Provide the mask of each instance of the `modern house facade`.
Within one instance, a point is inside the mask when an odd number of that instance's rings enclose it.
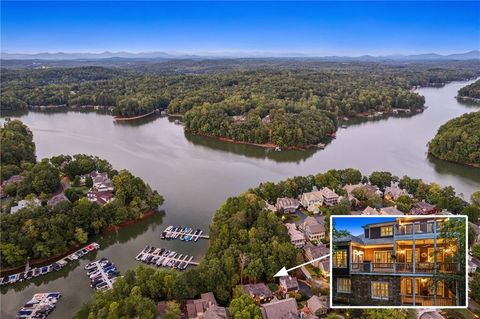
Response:
[[[459,282],[448,278],[460,271],[460,264],[457,260],[458,244],[441,237],[440,230],[442,225],[449,217],[415,217],[396,217],[392,221],[362,225],[364,232],[361,236],[345,236],[334,240],[336,249],[332,255],[332,306],[418,306],[422,307],[435,306],[441,307],[456,306],[465,306],[466,301],[459,297]],[[359,223],[363,222],[360,217]]]

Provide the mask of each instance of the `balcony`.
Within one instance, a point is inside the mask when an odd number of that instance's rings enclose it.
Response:
[[[398,236],[404,236],[413,235],[415,232],[415,235],[428,234],[432,234],[436,232],[435,229],[435,224],[432,220],[427,222],[419,222],[406,224],[396,225],[395,228],[395,235]],[[437,233],[441,226],[441,222],[437,222]]]
[[[428,262],[419,262],[415,263],[415,272],[413,268],[414,263],[380,263],[363,262],[359,263],[351,263],[351,273],[435,273],[435,264]],[[437,262],[437,272],[444,273],[451,273],[457,271],[458,265],[457,263],[441,262]]]
[[[454,298],[448,298],[437,296],[435,302],[435,297],[433,296],[429,296],[415,295],[415,305],[413,302],[413,295],[401,295],[401,299],[402,305],[428,306],[437,306],[441,307],[450,306],[456,306],[456,299]]]

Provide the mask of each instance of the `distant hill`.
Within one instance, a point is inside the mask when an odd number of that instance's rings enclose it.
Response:
[[[187,54],[175,52],[142,52],[138,53],[126,52],[111,52],[107,51],[99,53],[70,53],[60,52],[52,53],[48,52],[31,54],[17,53],[8,53],[2,52],[0,55],[2,60],[88,60],[111,59],[117,58],[122,59],[190,59],[215,58],[295,58],[310,59],[312,58],[335,61],[348,60],[367,61],[390,60],[402,61],[423,60],[465,60],[480,59],[480,50],[473,50],[468,52],[443,55],[435,53],[431,53],[410,55],[394,55],[378,56],[366,55],[353,57],[351,56],[317,56],[294,52],[290,53],[259,52],[235,52],[215,53],[203,52],[196,54]]]

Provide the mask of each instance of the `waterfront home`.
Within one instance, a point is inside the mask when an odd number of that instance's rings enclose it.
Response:
[[[20,210],[21,209],[28,208],[32,208],[41,206],[41,201],[37,198],[36,197],[29,200],[20,200],[17,204],[16,206],[12,206],[10,210],[10,213],[13,214]]]
[[[402,189],[397,186],[388,186],[385,188],[384,195],[384,199],[392,201],[396,201],[401,196],[405,196],[403,195],[409,196],[408,192]]]
[[[476,244],[480,243],[480,226],[477,225],[471,222],[469,222],[469,227],[473,229],[475,233],[474,242],[474,244]]]
[[[332,206],[338,203],[339,197],[335,192],[327,187],[322,188],[320,191],[323,198],[323,204],[326,206]]]
[[[93,184],[92,188],[93,188],[99,192],[104,192],[113,191],[114,189],[112,180],[108,177],[108,173],[101,173],[97,171],[92,171],[91,173],[84,175],[83,174],[80,178],[80,182],[83,186],[84,185],[88,176],[92,177]]]
[[[5,179],[2,183],[2,186],[6,186],[12,184],[16,184],[22,181],[23,180],[23,176],[19,175],[12,175],[11,177],[6,180]]]
[[[444,318],[440,313],[438,310],[430,309],[419,309],[417,314],[417,318],[420,319],[444,319]]]
[[[113,200],[114,196],[113,192],[109,191],[99,192],[101,191],[95,190],[91,190],[87,192],[87,199],[91,202],[95,202],[99,205],[102,206],[107,203]]]
[[[308,299],[307,304],[307,306],[311,314],[313,314],[317,316],[325,315],[328,311],[329,307],[329,301],[327,296],[321,296],[313,295],[312,297]]]
[[[296,225],[292,223],[286,223],[285,225],[287,228],[290,238],[291,242],[295,247],[300,248],[304,246],[306,241],[305,242],[305,237],[303,233],[301,231],[297,230]]]
[[[404,213],[396,208],[396,206],[392,206],[390,207],[384,207],[380,209],[380,215],[389,215],[393,216],[398,215],[404,215]]]
[[[298,281],[295,277],[287,276],[283,276],[285,277],[280,277],[279,281],[279,285],[280,291],[283,295],[285,295],[290,292],[296,292],[299,290],[299,286]]]
[[[302,227],[303,230],[306,238],[310,241],[315,241],[320,242],[321,239],[325,238],[325,225],[324,218],[317,218],[319,219],[309,216],[308,215],[303,222]]]
[[[231,315],[228,309],[227,308],[216,305],[211,305],[206,311],[204,317],[204,319],[230,319]]]
[[[200,299],[187,300],[185,306],[185,314],[188,319],[203,319],[207,310],[211,307],[217,306],[217,302],[212,292],[202,293]]]
[[[276,205],[275,204],[276,209],[278,212],[289,213],[294,213],[297,209],[298,208],[300,203],[297,199],[291,198],[277,198]]]
[[[325,245],[321,243],[314,245],[308,242],[303,248],[306,261],[311,261],[320,257],[328,255],[330,252],[329,248]],[[329,258],[319,261],[318,260],[312,263],[311,265],[318,268],[327,276],[330,270],[329,263]]]
[[[369,184],[364,184],[358,183],[360,184],[348,184],[344,186],[344,190],[345,190],[347,194],[347,198],[352,204],[352,205],[356,206],[359,204],[359,200],[357,198],[356,199],[352,193],[354,190],[361,187],[366,189],[367,193],[377,194],[378,196],[382,195],[382,193],[378,188],[377,186]]]
[[[379,212],[377,211],[378,210],[369,206],[368,206],[362,211],[362,215],[379,215]]]
[[[303,193],[300,197],[300,203],[303,207],[307,209],[314,206],[319,206],[323,204],[323,197],[321,192],[319,191],[311,191],[313,192]]]
[[[298,308],[297,303],[294,298],[290,298],[281,300],[275,299],[269,303],[261,305],[261,311],[263,319],[294,319],[299,318]]]
[[[274,296],[273,295],[273,294],[267,286],[263,283],[259,283],[255,284],[250,284],[242,285],[241,287],[245,293],[251,297],[258,304],[266,303],[272,300]]]
[[[440,230],[442,223],[448,220],[448,217],[399,217],[392,220],[362,225],[364,232],[361,236],[350,235],[334,240],[337,248],[332,258],[332,287],[333,303],[339,305],[378,306],[401,306],[405,305],[422,306],[458,306],[465,305],[466,300],[460,300],[456,295],[460,281],[437,279],[439,275],[444,276],[457,272],[461,265],[455,261],[457,245],[442,237]],[[361,224],[363,218],[358,218]]]
[[[60,203],[60,202],[69,201],[67,197],[66,197],[64,193],[61,193],[54,196],[47,201],[47,205],[53,207]]]
[[[411,214],[414,215],[428,215],[435,214],[437,211],[436,206],[425,202],[426,201],[420,201],[416,203],[415,203],[412,209],[411,210]]]

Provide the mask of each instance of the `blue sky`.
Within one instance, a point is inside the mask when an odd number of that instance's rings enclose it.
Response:
[[[336,229],[341,230],[347,230],[353,235],[358,236],[364,233],[362,226],[372,223],[388,222],[395,221],[395,218],[387,217],[345,217],[337,218],[333,217],[333,223]]]
[[[242,2],[101,2],[97,1],[83,2],[13,2],[1,1],[1,44],[3,52],[33,53],[38,52],[88,52],[115,51],[146,52],[150,51],[209,52],[251,52],[304,53],[312,55],[345,55],[411,53],[435,52],[444,54],[471,50],[480,48],[480,2],[311,2],[298,3],[286,2]]]

